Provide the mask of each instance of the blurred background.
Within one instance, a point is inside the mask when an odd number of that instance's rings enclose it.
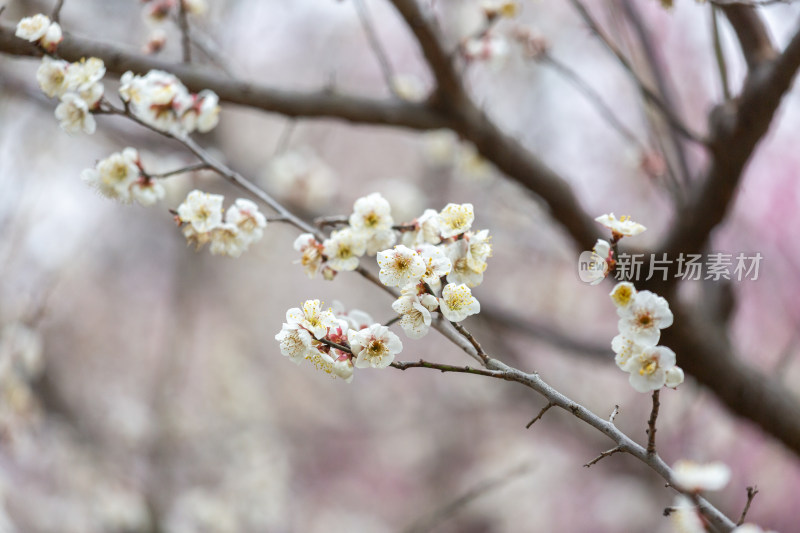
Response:
[[[193,188],[226,194],[226,205],[242,194],[206,172],[167,179],[167,198],[154,208],[122,206],[93,193],[78,177],[83,169],[129,145],[137,148],[148,171],[168,171],[193,162],[180,147],[116,117],[99,117],[95,136],[70,136],[58,129],[53,103],[36,87],[37,60],[0,56],[0,532],[365,532],[672,531],[662,512],[674,494],[642,464],[622,454],[587,469],[582,465],[613,445],[603,435],[562,412],[550,411],[528,431],[525,426],[545,404],[542,398],[515,384],[423,370],[361,370],[351,385],[286,360],[274,339],[289,308],[315,298],[366,311],[382,323],[394,316],[389,297],[356,275],[344,273],[331,282],[307,279],[292,248],[297,230],[274,222],[262,240],[236,261],[188,248],[170,213]],[[576,277],[577,251],[540,202],[504,177],[451,134],[351,125],[335,120],[297,120],[224,104],[219,128],[198,138],[214,154],[279,197],[305,217],[350,214],[354,200],[376,190],[390,200],[396,220],[408,220],[453,201],[474,203],[477,229],[490,228],[494,252],[477,295],[484,312],[465,321],[490,353],[526,371],[537,371],[556,388],[604,417],[619,404],[618,427],[643,443],[651,398],[635,392],[614,364],[609,342],[616,333],[616,315],[607,295],[611,285],[587,286]],[[649,228],[635,244],[654,245],[671,223],[677,159],[629,78],[566,2],[522,1],[519,15],[491,28],[508,48],[465,66],[464,78],[474,96],[502,127],[570,181],[588,213],[628,214]],[[795,234],[800,225],[797,132],[800,98],[791,93],[748,168],[729,218],[711,237],[714,251],[763,255],[758,281],[732,282],[735,305],[729,322],[734,343],[747,362],[800,390],[800,253]],[[208,0],[208,11],[190,20],[208,54],[195,53],[200,60],[271,87],[391,97],[351,0]],[[759,488],[748,519],[783,532],[797,531],[800,460],[749,423],[735,419],[689,377],[679,390],[662,392],[658,450],[669,464],[678,459],[721,460],[733,468],[731,484],[708,497],[731,517],[739,517],[749,484]],[[706,132],[706,115],[722,94],[714,56],[710,6],[683,0],[667,11],[656,1],[631,2],[645,25],[681,117],[696,131]],[[155,31],[139,0],[66,0],[60,20],[65,30],[140,51]],[[433,84],[415,43],[388,1],[365,0],[372,23],[408,98],[422,98]],[[550,46],[548,54],[586,80],[632,135],[620,134],[558,69],[529,55],[511,36],[526,27]],[[441,29],[453,46],[479,31],[486,21],[477,1],[437,0]],[[397,330],[405,344],[400,359],[466,364],[466,355],[435,333],[415,342]],[[590,3],[593,12],[637,62],[636,35],[619,2]],[[775,5],[763,10],[776,42],[784,45],[800,13],[798,6]],[[740,86],[745,65],[725,22],[719,28],[732,88]],[[50,2],[10,0],[1,20],[7,24],[53,7]],[[180,41],[176,25],[166,22],[163,58],[180,60]],[[703,151],[684,143],[690,179],[702,169]],[[683,289],[700,293],[700,282],[689,282]],[[112,94],[116,83],[109,75],[105,91]]]

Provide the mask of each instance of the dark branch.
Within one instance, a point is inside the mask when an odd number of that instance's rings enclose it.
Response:
[[[652,396],[652,409],[648,423],[647,436],[648,434],[647,453],[651,455],[656,453],[655,439],[656,431],[656,422],[659,410],[660,402],[659,400],[660,390],[654,390]]]

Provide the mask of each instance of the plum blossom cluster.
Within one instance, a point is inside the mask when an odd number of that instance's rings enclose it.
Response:
[[[211,90],[203,90],[196,94],[190,93],[177,77],[170,73],[158,70],[152,70],[142,77],[129,71],[121,76],[119,94],[129,111],[143,122],[160,131],[168,132],[175,135],[184,135],[197,131],[204,133],[213,129],[218,124],[220,108],[218,96]]]
[[[206,193],[199,190],[193,190],[175,212],[175,217],[189,244],[193,244],[198,250],[208,243],[212,254],[238,257],[254,243],[262,238],[267,221],[254,202],[242,198],[238,199],[225,212],[223,208],[224,197],[221,195]]]
[[[286,321],[275,338],[279,342],[281,353],[297,364],[308,361],[318,369],[349,382],[353,380],[354,368],[384,368],[391,364],[396,356],[402,349],[402,342],[388,327],[374,322],[368,314],[357,310],[346,312],[341,304],[335,303],[336,309],[330,308],[323,310],[319,300],[306,300],[302,307],[289,309],[286,314]]]
[[[164,197],[165,189],[161,183],[147,174],[144,170],[138,153],[136,149],[129,147],[120,152],[115,153],[108,157],[98,162],[94,168],[84,170],[81,175],[82,180],[105,197],[127,204],[135,200],[139,204],[145,206],[153,205]]]
[[[613,338],[611,344],[617,366],[629,374],[629,381],[632,387],[639,392],[656,391],[664,386],[675,388],[684,381],[684,372],[676,363],[676,354],[671,349],[659,345],[661,330],[672,325],[673,315],[666,300],[650,291],[637,291],[632,282],[619,282],[609,294],[617,309],[619,334]],[[600,216],[595,220],[612,230],[611,242],[599,239],[592,253],[592,261],[603,262],[607,267],[591,284],[602,281],[614,264],[614,248],[618,241],[626,236],[636,236],[647,229],[626,216],[618,220],[612,214]]]
[[[15,36],[37,44],[50,53],[54,53],[63,39],[62,29],[58,23],[50,20],[50,18],[43,14],[39,14],[21,19],[16,28]]]
[[[41,89],[47,96],[59,98],[60,102],[55,111],[55,115],[62,129],[70,133],[84,132],[92,135],[97,127],[91,112],[97,109],[104,94],[104,87],[101,81],[106,71],[105,66],[102,60],[94,57],[71,63],[60,59],[54,59],[45,55],[37,72],[37,80]]]
[[[338,271],[356,269],[363,255],[377,255],[380,282],[401,291],[392,308],[399,316],[400,325],[408,337],[417,339],[427,334],[432,323],[432,314],[437,311],[448,321],[458,322],[480,311],[480,305],[470,289],[481,283],[492,251],[488,230],[472,231],[474,212],[472,204],[449,204],[439,212],[429,209],[410,222],[395,227],[388,201],[376,192],[357,200],[346,227],[337,230],[321,243],[310,233],[299,235],[294,248],[302,254],[300,262],[311,278],[321,272],[325,278],[332,279]],[[307,359],[320,369],[345,379],[350,379],[354,367],[382,368],[389,365],[402,348],[399,338],[385,326],[374,322],[364,312],[320,311],[318,300],[308,300],[302,309],[290,309],[283,328],[276,338],[280,343],[282,353],[298,363]]]

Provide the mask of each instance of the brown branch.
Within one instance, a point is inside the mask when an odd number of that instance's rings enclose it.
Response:
[[[659,410],[660,404],[659,398],[660,390],[654,390],[652,396],[652,408],[649,420],[648,421],[648,428],[646,432],[648,436],[647,449],[647,453],[651,455],[656,453],[655,439],[656,431],[656,422]]]
[[[555,406],[555,404],[548,402],[541,410],[537,416],[535,417],[526,425],[526,429],[528,429],[536,422],[542,418],[547,411],[551,408]]]
[[[603,452],[583,466],[588,468],[597,463],[601,460],[616,453],[623,451],[619,446]]]
[[[474,336],[460,324],[456,322],[451,322],[455,329],[468,340],[473,347],[474,347],[477,354],[484,362],[484,363],[488,360],[488,356]]]
[[[394,76],[392,67],[387,54],[375,30],[366,2],[363,0],[353,0],[354,6],[368,42],[378,62],[385,81],[390,91],[397,96],[397,92],[394,85]]]
[[[58,49],[59,56],[69,61],[77,61],[84,57],[94,56],[102,59],[109,73],[120,75],[127,71],[143,74],[153,69],[165,70],[174,74],[194,93],[206,88],[213,91],[225,102],[247,106],[292,117],[336,118],[355,123],[365,123],[428,130],[452,127],[452,122],[445,115],[423,104],[349,96],[326,90],[306,93],[270,88],[240,80],[220,79],[219,74],[207,68],[191,64],[176,64],[153,57],[130,53],[117,46],[68,34]],[[0,24],[0,52],[20,56],[39,57],[43,54],[36,46],[14,36],[14,28]]]
[[[738,521],[736,525],[739,526],[743,524],[752,502],[755,496],[759,492],[756,486],[746,488],[747,494],[747,500],[744,508]]]
[[[183,0],[178,0],[178,5],[177,22],[181,35],[182,57],[183,63],[191,63],[191,51],[192,41],[189,22],[186,9]]]
[[[777,54],[763,21],[753,6],[742,5],[720,4],[721,8],[734,29],[748,67],[752,70],[764,62],[774,59]]]
[[[60,22],[60,14],[66,0],[57,0],[56,4],[49,18],[54,22]]]

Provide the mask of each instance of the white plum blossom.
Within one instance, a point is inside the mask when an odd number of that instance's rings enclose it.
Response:
[[[153,205],[164,198],[166,192],[164,186],[158,180],[150,179],[145,180],[141,176],[138,181],[132,184],[130,190],[132,198],[138,203],[143,206],[149,206]]]
[[[314,349],[312,343],[312,337],[308,330],[302,328],[297,324],[291,324],[285,323],[280,331],[274,338],[280,342],[280,349],[282,354],[298,365],[306,358],[310,351]]]
[[[353,211],[349,218],[349,223],[352,228],[358,231],[363,231],[369,234],[375,233],[379,231],[391,229],[393,222],[390,203],[379,193],[372,193],[367,196],[358,198],[354,204]]]
[[[412,231],[408,231],[403,234],[402,243],[411,248],[415,248],[423,244],[431,244],[436,245],[441,242],[441,221],[438,212],[433,209],[426,209],[422,215],[415,220],[413,224],[416,229]]]
[[[610,295],[612,302],[614,303],[618,310],[622,310],[627,309],[634,300],[637,294],[637,291],[632,283],[625,281],[616,284],[614,288],[609,295]]]
[[[416,339],[423,337],[428,333],[432,321],[431,312],[438,307],[438,300],[433,295],[429,294],[417,295],[416,286],[411,285],[403,289],[403,294],[392,305],[393,310],[402,316],[400,323],[402,328],[408,337]]]
[[[343,331],[350,329],[358,330],[363,329],[374,323],[374,321],[370,315],[362,310],[354,309],[347,311],[344,306],[340,301],[334,301],[332,304],[332,310],[337,319],[344,320]]]
[[[680,460],[673,465],[673,474],[672,483],[681,490],[695,492],[710,490],[719,490],[725,487],[729,481],[731,476],[731,471],[729,467],[721,462],[715,462],[702,464],[686,460]]]
[[[351,271],[357,269],[359,262],[359,257],[363,256],[366,251],[366,242],[365,237],[361,234],[348,227],[333,232],[330,237],[323,242],[323,254],[327,257],[329,266],[336,271]]]
[[[104,63],[101,59],[94,57],[90,57],[70,64],[67,70],[67,78],[66,83],[72,90],[81,91],[85,91],[91,88],[91,86],[99,82],[104,77],[106,70]]]
[[[632,296],[632,301],[624,307],[618,307],[618,312],[620,319],[618,323],[619,331],[624,335],[637,343],[648,346],[654,346],[660,338],[660,329],[671,326],[673,321],[673,315],[666,300],[649,291],[641,291]]]
[[[634,236],[640,234],[646,230],[645,226],[633,221],[629,216],[623,216],[618,220],[616,219],[614,213],[605,214],[595,218],[595,221],[612,230],[612,234],[617,238],[620,238],[624,236]]]
[[[606,241],[602,239],[598,239],[593,249],[589,259],[590,263],[589,268],[581,270],[583,280],[589,282],[590,285],[597,285],[605,279],[610,269],[608,262],[610,255],[610,244]]]
[[[463,204],[459,204],[449,203],[439,214],[439,219],[441,226],[441,238],[449,238],[464,233],[470,229],[474,218],[474,214],[473,205],[469,203]]]
[[[480,305],[477,299],[473,297],[469,287],[464,284],[457,285],[450,283],[443,288],[441,299],[439,298],[440,309],[445,318],[452,322],[459,322],[470,316],[480,312]]]
[[[247,199],[239,198],[227,210],[225,216],[225,223],[235,226],[242,237],[246,241],[248,245],[261,239],[263,235],[263,229],[267,224],[266,219],[260,211],[255,203]]]
[[[197,94],[196,113],[197,113],[196,128],[198,132],[205,133],[213,129],[218,124],[220,111],[219,98],[213,91],[208,90],[204,90]]]
[[[670,520],[674,526],[675,530],[681,533],[706,533],[706,529],[697,507],[692,500],[683,494],[678,494],[675,499],[669,515]]]
[[[245,236],[236,225],[225,222],[213,228],[210,233],[210,251],[212,255],[223,255],[236,258],[241,256],[242,253],[247,250],[249,242]]]
[[[616,355],[615,358],[615,362],[620,369],[626,370],[628,363],[632,357],[638,357],[645,348],[620,334],[614,337],[611,344],[612,348]]]
[[[492,248],[490,242],[491,238],[488,230],[482,230],[476,233],[470,232],[465,233],[463,240],[467,243],[465,258],[467,262],[467,266],[476,273],[481,273],[485,271],[487,267],[486,261],[492,254]]]
[[[301,259],[299,260],[309,278],[314,278],[321,268],[322,260],[322,244],[318,242],[312,234],[308,233],[304,233],[296,238],[293,246],[295,250],[301,252]]]
[[[63,34],[60,25],[56,22],[52,22],[48,27],[44,35],[40,41],[40,45],[46,50],[51,53],[55,52],[58,46],[63,40]]]
[[[66,93],[70,88],[67,82],[67,71],[70,64],[63,60],[54,59],[48,56],[44,56],[36,75],[40,87],[45,94],[49,97],[59,97]]]
[[[381,230],[374,233],[369,236],[366,241],[366,254],[371,256],[376,255],[379,251],[391,248],[395,243],[397,238],[395,231],[391,229]]]
[[[42,14],[37,14],[31,17],[26,17],[20,20],[16,27],[15,36],[26,40],[30,42],[34,42],[38,41],[45,36],[51,24],[50,18]]]
[[[89,110],[88,104],[75,93],[66,93],[61,97],[61,102],[57,107],[55,111],[55,116],[59,121],[60,126],[68,133],[72,133],[83,132],[89,134],[94,134],[96,127],[96,122]]]
[[[394,359],[396,354],[402,351],[402,343],[398,337],[385,326],[374,324],[367,328],[357,331],[350,329],[347,335],[353,354],[356,358],[355,366],[359,368],[386,368]]]
[[[354,365],[351,357],[345,356],[341,356],[334,361],[332,367],[332,371],[335,376],[344,380],[348,383],[352,382],[354,373]]]
[[[338,323],[331,309],[321,310],[321,305],[319,300],[308,300],[304,302],[302,309],[296,308],[289,309],[286,314],[286,321],[290,324],[296,324],[306,329],[312,333],[315,338],[320,339],[326,336],[329,328],[337,327]]]
[[[425,244],[420,247],[418,252],[425,265],[425,271],[420,280],[428,284],[432,290],[437,291],[441,285],[441,277],[446,276],[452,269],[452,264],[449,258],[445,254],[440,247]]]
[[[474,287],[481,284],[484,276],[483,271],[477,271],[472,269],[467,258],[469,251],[469,243],[464,239],[460,239],[447,245],[446,249],[446,253],[451,262],[452,266],[451,270],[447,277],[448,283],[465,284],[469,287]]]
[[[421,256],[415,251],[403,245],[397,245],[392,249],[386,250],[377,254],[377,261],[380,268],[379,275],[380,281],[385,285],[390,286],[402,287],[411,284],[416,284],[426,272],[426,266]]]
[[[209,232],[221,224],[223,217],[223,205],[224,197],[221,195],[205,193],[199,190],[193,190],[187,196],[184,202],[180,204],[177,210],[178,216],[181,221],[190,225],[196,232],[201,233]]]
[[[132,187],[140,178],[141,172],[138,152],[133,148],[128,147],[121,152],[115,153],[97,163],[95,169],[87,169],[82,172],[81,177],[83,181],[106,197],[128,204],[132,198]]]
[[[663,346],[651,346],[643,348],[641,352],[630,357],[625,366],[624,370],[629,372],[629,381],[632,387],[640,393],[658,390],[666,384],[666,374],[667,370],[674,367],[676,362],[676,354],[670,349]]]
[[[684,372],[681,368],[677,366],[672,367],[667,369],[665,377],[665,386],[671,388],[675,388],[682,384],[685,377]]]

